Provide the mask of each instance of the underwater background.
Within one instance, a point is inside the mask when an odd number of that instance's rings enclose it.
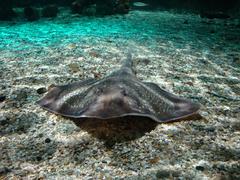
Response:
[[[212,179],[217,180],[240,179],[240,77],[240,0],[144,0],[140,1],[118,0],[21,0],[0,0],[0,179]],[[41,109],[36,103],[52,84],[60,85],[90,78],[100,79],[119,68],[129,49],[132,54],[137,76],[142,81],[153,82],[172,93],[192,100],[201,104],[200,115],[184,121],[164,124],[153,124],[148,120],[130,118],[125,124],[110,125],[93,123],[88,122],[78,127],[66,118],[54,115]]]

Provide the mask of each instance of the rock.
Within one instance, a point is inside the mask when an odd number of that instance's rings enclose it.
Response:
[[[47,92],[47,89],[44,87],[37,89],[37,93],[39,94],[43,94],[43,93]]]
[[[73,73],[79,72],[80,71],[79,66],[77,63],[72,63],[68,65],[68,66]]]
[[[120,14],[127,14],[129,12],[130,8],[130,1],[128,0],[118,0],[117,3],[116,8],[115,6],[115,11],[113,12]]]
[[[170,176],[170,172],[166,170],[158,170],[156,174],[156,177],[159,179],[164,178],[168,178]]]
[[[83,5],[78,1],[74,1],[71,5],[71,9],[72,13],[81,13],[83,9]]]
[[[183,24],[189,24],[188,20],[184,20]]]
[[[201,18],[216,19],[227,19],[231,17],[227,14],[222,12],[202,12],[200,15]]]
[[[25,7],[24,10],[24,17],[29,21],[34,21],[39,19],[39,11],[35,8],[29,7]]]
[[[42,159],[42,157],[41,156],[37,156],[36,159],[37,161],[41,161]]]
[[[8,173],[12,171],[7,167],[0,167],[0,176],[3,175],[7,174]],[[3,179],[4,179],[4,178],[3,177]]]
[[[239,131],[240,131],[240,121],[238,120],[234,121],[231,123],[231,126],[234,130]]]
[[[50,138],[46,138],[45,141],[45,143],[50,143],[51,141],[51,139]]]
[[[4,116],[0,115],[0,125],[3,126],[8,124],[8,119]]]
[[[114,14],[114,9],[115,1],[113,0],[105,0],[97,2],[96,7],[96,11],[97,15],[110,15]]]
[[[206,169],[204,167],[199,165],[199,166],[194,167],[196,168],[196,170],[200,171],[204,171]]]
[[[15,92],[15,100],[21,102],[26,100],[28,96],[29,91],[27,90],[29,89],[22,88],[24,89],[20,89],[16,91]]]
[[[6,100],[6,96],[2,95],[0,95],[0,103]]]
[[[0,20],[9,21],[7,20],[12,20],[12,18],[16,16],[16,14],[12,8],[10,7],[0,7]]]
[[[240,66],[240,57],[237,56],[233,58],[233,63],[234,63]]]
[[[110,15],[119,13],[120,14],[124,14],[129,12],[130,6],[129,0],[102,0],[104,1],[92,0],[89,1],[85,0],[77,0],[73,2],[71,6],[71,9],[73,13],[77,13],[87,15]]]
[[[96,8],[96,4],[95,4],[88,6],[88,7],[83,9],[82,14],[88,16],[95,16],[96,14],[96,10],[97,12]]]
[[[215,33],[215,30],[210,30],[211,35],[212,34]]]
[[[74,1],[71,5],[71,9],[72,13],[77,13],[81,14],[83,12],[84,8],[85,8],[90,5],[93,4],[93,0],[88,0],[90,1],[84,0],[78,0]]]
[[[48,18],[56,17],[58,12],[58,7],[55,5],[48,5],[50,6],[45,6],[42,10],[42,16]]]

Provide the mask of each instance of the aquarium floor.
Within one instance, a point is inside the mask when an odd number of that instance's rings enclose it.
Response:
[[[102,18],[71,16],[62,13],[57,19],[51,20],[45,19],[35,22],[0,23],[0,97],[6,96],[6,100],[0,104],[0,179],[119,179],[123,178],[136,179],[159,179],[163,178],[196,179],[235,179],[240,178],[240,138],[240,27],[240,20],[207,20],[193,14],[181,14],[165,11],[146,12],[142,11],[133,11],[129,14],[124,16],[113,16]],[[126,57],[128,51],[132,52],[138,78],[144,81],[154,82],[171,92],[202,104],[200,112],[201,118],[196,116],[188,120],[165,124],[158,124],[152,129],[144,134],[140,132],[135,138],[118,139],[116,134],[111,137],[102,137],[76,125],[67,119],[47,112],[34,103],[42,96],[36,92],[40,88],[46,88],[53,84],[64,84],[91,77],[100,78],[119,68],[121,60]]]

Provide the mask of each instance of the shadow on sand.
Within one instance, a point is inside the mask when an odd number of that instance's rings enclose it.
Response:
[[[90,118],[80,119],[72,119],[72,120],[77,126],[86,131],[94,137],[104,141],[106,146],[111,146],[118,142],[121,142],[133,140],[142,137],[146,133],[152,131],[156,127],[158,123],[148,118],[131,116],[127,116],[127,117],[116,118],[112,119],[94,119]]]
[[[86,131],[94,137],[99,139],[103,141],[107,147],[111,148],[115,143],[117,143],[129,141],[137,139],[143,136],[147,133],[155,129],[156,127],[159,123],[145,117],[131,116],[127,116],[125,117],[110,119],[95,119],[91,118],[77,119],[71,119],[75,124],[83,130]],[[180,120],[182,121],[186,121],[195,119],[196,120],[202,119],[202,117],[198,114],[194,115]],[[174,122],[170,122],[168,123],[172,123]]]

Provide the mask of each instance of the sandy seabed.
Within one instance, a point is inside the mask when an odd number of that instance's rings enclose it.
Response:
[[[182,14],[165,11],[148,12],[144,11],[132,11],[126,16],[113,16],[101,18],[72,16],[64,14],[53,20],[45,19],[35,22],[8,22],[0,24],[0,95],[7,98],[0,105],[0,179],[154,179],[236,179],[240,178],[240,78],[240,21],[236,19],[222,20],[211,20],[203,19],[194,14]],[[193,100],[201,104],[200,117],[193,117],[188,120],[165,124],[156,124],[147,119],[132,118],[128,119],[121,119],[122,123],[110,122],[103,123],[96,120],[90,120],[78,126],[68,119],[49,113],[37,106],[35,102],[44,95],[39,92],[53,84],[64,84],[89,78],[101,78],[120,67],[121,60],[126,57],[128,51],[132,52],[137,76],[140,80],[153,82],[173,93]]]

